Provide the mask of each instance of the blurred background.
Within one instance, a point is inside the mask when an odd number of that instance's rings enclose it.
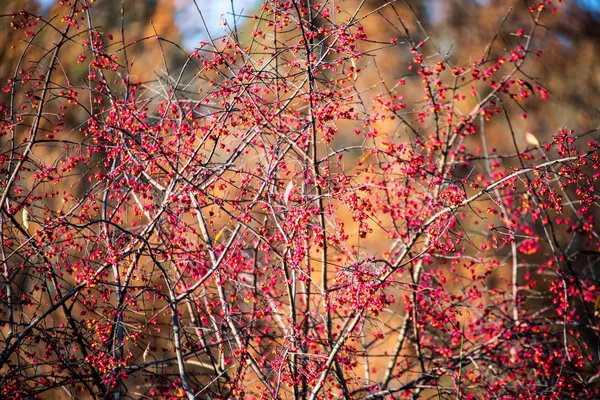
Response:
[[[564,6],[560,4],[558,18],[552,19],[550,29],[538,29],[533,51],[542,51],[544,55],[541,62],[527,63],[527,73],[547,88],[551,99],[544,103],[544,112],[540,113],[538,100],[523,104],[529,117],[516,129],[530,131],[542,138],[567,124],[577,132],[596,128],[594,120],[600,115],[596,109],[600,106],[600,74],[598,66],[600,59],[600,0],[576,0]],[[145,0],[141,1],[101,0],[94,4],[94,23],[104,31],[119,34],[122,21],[127,24],[125,40],[130,42],[157,34],[180,45],[180,49],[166,46],[161,50],[155,42],[140,41],[129,50],[135,58],[131,72],[142,80],[153,79],[153,71],[161,68],[160,50],[165,52],[168,61],[175,67],[183,65],[187,56],[201,41],[225,35],[222,23],[227,20],[228,29],[234,26],[234,11],[242,37],[248,22],[253,20],[243,17],[254,15],[261,3],[255,0],[212,1],[200,0]],[[499,0],[412,0],[412,5],[431,41],[436,44],[441,52],[448,55],[450,64],[467,65],[480,57],[503,16],[513,7],[504,27],[509,29],[527,27],[527,13],[519,12],[526,2]],[[58,0],[7,0],[0,3],[0,14],[23,9],[39,13],[46,19],[60,14]],[[405,45],[404,51],[380,51],[386,58],[385,69],[390,79],[396,79],[405,75],[407,62],[401,57],[408,53]],[[14,74],[9,69],[20,55],[20,46],[0,48],[0,77],[6,78]],[[396,34],[388,26],[376,17],[365,20],[364,24],[369,37],[388,39]],[[0,26],[5,43],[22,40],[21,33],[14,31],[7,23]],[[359,1],[347,0],[335,4],[350,11],[355,9]],[[373,9],[385,2],[378,0],[367,0],[364,10]],[[68,77],[70,70],[83,67],[74,63],[62,65]],[[370,71],[375,75],[375,69],[366,68],[361,74],[367,83]],[[422,40],[425,36],[416,30],[416,37]],[[123,5],[125,12],[122,20],[119,13]],[[52,40],[52,35],[40,39]]]

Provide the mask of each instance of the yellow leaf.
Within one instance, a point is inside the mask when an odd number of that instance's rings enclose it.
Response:
[[[216,235],[214,239],[215,242],[218,242],[221,238],[225,230],[225,227],[223,227]]]
[[[368,159],[372,154],[371,151],[367,151],[359,160],[360,163],[362,163]]]

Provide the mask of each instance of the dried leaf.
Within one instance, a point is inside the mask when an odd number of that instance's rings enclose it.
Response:
[[[356,81],[358,77],[358,74],[357,65],[353,57],[351,60],[351,61],[353,68],[353,80]]]
[[[285,203],[288,204],[289,198],[293,189],[294,185],[292,180],[290,180],[290,181],[288,184],[284,193],[284,197],[283,198]]]
[[[143,354],[143,361],[145,362],[147,357],[149,353],[150,347],[150,342],[148,342],[147,346]]]
[[[29,213],[27,209],[23,207],[22,212],[22,217],[23,225],[27,231],[28,229],[29,231]]]
[[[540,143],[536,137],[536,136],[529,132],[526,132],[525,135],[525,139],[528,144],[534,146],[539,146]]]

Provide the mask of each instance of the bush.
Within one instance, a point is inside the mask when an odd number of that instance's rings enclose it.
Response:
[[[426,32],[417,10],[407,4],[367,2],[348,4],[266,1],[244,26],[223,19],[223,37],[209,39],[190,54],[155,31],[136,40],[128,36],[127,7],[122,8],[122,30],[112,16],[102,14],[102,2],[62,1],[53,20],[24,11],[6,16],[25,41],[11,38],[21,56],[13,61],[2,99],[1,210],[2,250],[0,387],[4,397],[143,398],[433,398],[598,398],[597,319],[600,291],[596,272],[600,243],[597,229],[599,149],[596,128],[583,132],[556,126],[546,132],[525,132],[526,106],[544,115],[543,101],[551,91],[527,72],[545,62],[536,47],[555,18],[550,0],[529,9],[520,5],[485,32],[492,39],[474,62],[453,61]],[[379,24],[387,25],[389,37],[368,33]],[[115,30],[111,32],[95,23],[96,14]],[[136,56],[154,64],[136,64]]]

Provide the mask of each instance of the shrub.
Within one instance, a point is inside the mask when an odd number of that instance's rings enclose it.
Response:
[[[95,24],[94,15],[103,2],[61,1],[59,18],[49,20],[25,11],[8,16],[14,28],[25,35],[21,56],[3,89],[1,218],[2,248],[0,387],[4,397],[65,397],[310,398],[597,398],[596,314],[600,290],[595,272],[600,244],[596,226],[599,158],[597,131],[577,132],[566,127],[553,127],[551,132],[526,133],[519,124],[526,106],[541,107],[550,90],[527,73],[527,65],[545,62],[535,47],[555,11],[550,1],[515,9],[488,32],[493,38],[480,57],[469,63],[453,62],[428,35],[409,3],[357,3],[266,1],[244,27],[223,20],[223,37],[210,39],[184,58],[177,44],[156,33],[133,42],[126,22],[112,33]],[[131,56],[141,42],[161,51],[154,78]],[[369,26],[389,23],[390,37],[369,34]]]

